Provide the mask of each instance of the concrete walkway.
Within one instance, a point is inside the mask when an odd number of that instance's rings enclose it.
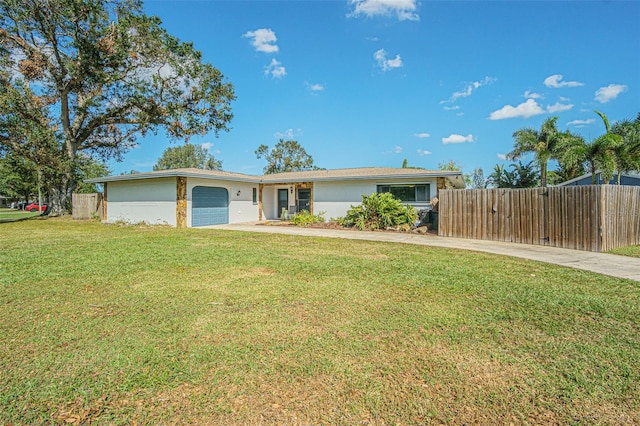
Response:
[[[401,243],[485,252],[528,259],[584,270],[615,277],[640,281],[640,259],[623,256],[543,246],[454,238],[449,238],[430,235],[384,232],[376,232],[307,228],[291,226],[272,226],[255,223],[244,223],[242,224],[216,225],[208,228],[253,232],[276,233],[293,235],[364,240]]]

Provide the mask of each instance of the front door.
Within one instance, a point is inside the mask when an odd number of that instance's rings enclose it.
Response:
[[[298,202],[297,211],[299,212],[303,210],[306,210],[307,212],[311,213],[310,203],[311,199],[311,190],[309,189],[298,189]]]
[[[278,200],[277,204],[278,208],[277,213],[277,217],[281,217],[282,213],[282,210],[288,211],[288,190],[286,189],[278,189]]]

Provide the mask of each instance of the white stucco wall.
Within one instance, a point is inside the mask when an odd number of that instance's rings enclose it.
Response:
[[[257,183],[234,182],[232,181],[205,179],[193,178],[187,178],[187,226],[192,227],[192,194],[193,188],[197,186],[216,187],[221,187],[227,189],[229,197],[229,223],[237,223],[258,221],[258,204],[253,204],[253,188],[259,189]]]
[[[108,182],[107,187],[107,222],[123,221],[129,223],[144,222],[150,224],[161,224],[176,225],[176,177],[168,178],[149,179],[118,182]]]
[[[262,208],[263,206],[263,220],[276,220],[281,218],[281,211],[278,211],[278,189],[287,189],[288,205],[296,205],[295,194],[296,190],[295,184],[282,184],[284,185],[265,186],[263,189]],[[294,187],[294,193],[291,193],[291,187]]]
[[[113,181],[107,183],[107,222],[123,221],[131,223],[143,222],[151,224],[161,224],[176,225],[176,177],[169,177],[124,181]],[[437,182],[434,178],[418,180],[403,179],[373,180],[360,180],[329,182],[314,182],[312,193],[314,214],[324,213],[326,220],[344,216],[351,206],[360,204],[363,194],[369,195],[377,191],[377,185],[402,184],[430,184],[430,199],[437,195]],[[253,188],[258,189],[258,183],[188,177],[187,182],[187,226],[192,227],[192,193],[195,186],[220,187],[227,189],[229,199],[229,223],[253,222],[259,220],[259,204],[253,202]],[[295,188],[296,184],[284,184],[280,186],[264,186],[263,191],[263,219],[271,220],[280,218],[280,212],[277,212],[277,190]],[[293,194],[288,191],[289,205],[296,204],[295,189]],[[429,202],[413,204],[417,209],[429,207]]]
[[[343,217],[352,205],[357,205],[361,203],[363,194],[370,195],[376,192],[378,185],[393,184],[430,184],[430,199],[437,197],[437,182],[434,177],[433,179],[423,179],[419,181],[413,180],[392,180],[390,179],[377,181],[371,180],[344,181],[340,182],[316,182],[314,185],[313,195],[314,201],[314,214],[318,214],[324,212],[324,216],[326,220],[333,218]],[[417,209],[421,209],[429,207],[429,202],[411,204]]]

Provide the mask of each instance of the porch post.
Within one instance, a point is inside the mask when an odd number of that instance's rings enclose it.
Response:
[[[187,224],[187,177],[177,177],[176,184],[176,228],[186,228]]]
[[[260,183],[258,187],[258,207],[259,211],[258,218],[259,221],[262,221],[262,216],[263,204],[262,200],[264,184]]]
[[[104,181],[103,186],[103,190],[102,211],[102,220],[106,222],[107,220],[107,189],[108,183]]]
[[[439,199],[439,193],[441,189],[446,189],[445,177],[437,177],[437,196]]]

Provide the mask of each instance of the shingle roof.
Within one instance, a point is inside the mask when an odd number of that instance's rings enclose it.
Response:
[[[321,180],[334,180],[357,179],[379,178],[392,177],[396,178],[403,177],[422,177],[451,176],[460,175],[460,172],[453,172],[428,170],[422,169],[398,168],[369,167],[365,168],[354,168],[323,170],[314,170],[294,172],[286,172],[261,176],[262,181],[267,182],[286,182],[306,180],[310,180],[314,181]]]
[[[353,168],[322,170],[313,170],[281,173],[258,176],[231,172],[206,170],[191,168],[175,169],[134,174],[108,176],[100,178],[88,179],[88,183],[96,183],[180,176],[187,177],[213,178],[221,180],[230,180],[259,183],[288,183],[306,181],[358,180],[369,179],[402,178],[435,177],[447,177],[457,187],[464,186],[461,172],[457,171],[427,170],[423,169],[401,168],[368,167],[364,168]]]
[[[184,177],[191,177],[214,178],[224,180],[231,180],[253,182],[258,182],[260,177],[240,173],[221,171],[206,170],[194,168],[181,168],[175,169],[140,173],[132,174],[116,175],[90,179],[85,181],[89,183],[99,183],[115,181],[135,180],[144,179],[181,176]]]

